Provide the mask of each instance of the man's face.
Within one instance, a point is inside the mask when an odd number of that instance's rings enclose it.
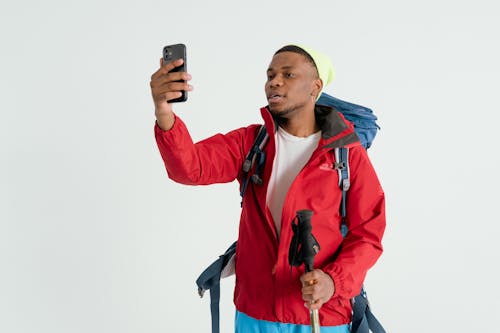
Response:
[[[321,81],[318,77],[316,69],[303,55],[293,52],[282,52],[275,55],[272,60],[267,71],[267,80],[265,86],[265,91],[269,106],[269,110],[275,115],[287,118],[295,113],[304,109],[313,107],[317,96],[321,90],[322,85]]]

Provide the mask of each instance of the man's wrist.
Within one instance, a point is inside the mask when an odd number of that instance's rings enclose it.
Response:
[[[173,126],[175,122],[175,117],[173,113],[168,114],[170,115],[166,115],[158,117],[157,116],[156,122],[159,128],[163,130],[163,131],[167,131],[171,129]]]

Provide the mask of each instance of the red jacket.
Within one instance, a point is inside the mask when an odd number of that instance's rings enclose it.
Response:
[[[310,321],[309,312],[302,301],[300,277],[304,272],[303,267],[291,270],[288,260],[288,252],[292,235],[291,222],[299,209],[313,209],[312,230],[321,248],[314,261],[315,268],[320,268],[332,277],[335,287],[335,294],[319,311],[321,325],[332,326],[349,323],[351,319],[350,299],[359,293],[367,271],[376,261],[382,252],[381,241],[385,227],[385,201],[383,191],[365,150],[360,144],[352,125],[334,110],[326,107],[316,107],[316,119],[322,131],[322,138],[310,159],[291,185],[285,200],[282,216],[282,227],[279,239],[270,213],[266,205],[267,186],[275,153],[275,144],[273,134],[264,149],[267,155],[262,178],[264,183],[259,186],[250,182],[243,201],[236,258],[236,279],[234,302],[238,310],[254,318],[268,321],[308,325]],[[169,177],[176,182],[193,185],[230,182],[236,179],[241,183],[241,166],[254,141],[259,125],[252,125],[223,134],[218,134],[194,144],[184,123],[177,116],[173,128],[165,132],[155,124],[155,137]],[[349,161],[351,185],[347,195],[348,234],[343,241],[340,231],[340,217],[339,210],[341,194],[338,184],[338,172],[333,168],[334,156],[331,150],[339,146],[350,147]],[[275,133],[275,122],[267,109],[262,107],[261,111],[268,133]],[[333,260],[334,254],[342,242],[342,248],[337,258]]]

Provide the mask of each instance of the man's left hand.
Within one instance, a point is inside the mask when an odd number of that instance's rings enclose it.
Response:
[[[302,296],[304,301],[306,301],[304,305],[311,310],[320,309],[322,305],[328,301],[333,295],[335,291],[334,283],[331,277],[326,273],[319,269],[312,270],[314,271],[306,273],[300,277],[302,284]]]

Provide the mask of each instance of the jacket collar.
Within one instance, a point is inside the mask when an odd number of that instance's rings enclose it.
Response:
[[[329,106],[319,105],[315,105],[315,112],[316,120],[322,133],[322,143],[320,143],[323,147],[331,149],[341,147],[347,147],[360,144],[359,139],[354,130],[354,126],[344,118],[342,114]],[[274,133],[277,128],[277,124],[267,107],[261,108],[261,113],[268,133]]]

